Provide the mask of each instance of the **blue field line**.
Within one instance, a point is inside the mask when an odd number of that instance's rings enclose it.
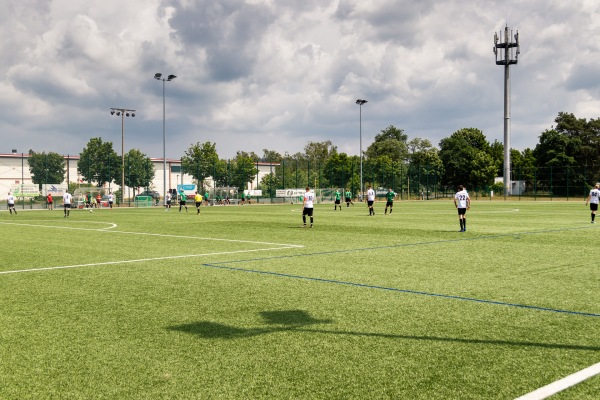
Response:
[[[313,281],[373,289],[382,290],[441,298],[474,302],[550,312],[591,317],[600,317],[600,314],[566,310],[498,301],[481,299],[419,291],[358,283],[313,277],[302,276],[269,271],[265,271],[228,266],[225,264],[244,263],[258,261],[265,261],[277,259],[303,257],[373,250],[437,244],[513,237],[523,235],[530,235],[560,232],[572,230],[591,229],[587,227],[564,228],[549,230],[506,234],[465,238],[465,237],[453,239],[411,243],[407,243],[392,245],[327,251],[278,256],[226,261],[215,263],[205,263],[201,265],[206,267],[275,276],[280,277]]]
[[[543,311],[591,317],[600,317],[600,314],[550,308],[498,301],[481,299],[466,297],[419,291],[359,283],[322,278],[288,274],[276,272],[234,267],[223,265],[205,263],[201,266],[226,270],[259,274],[287,278],[329,283],[370,289],[374,289],[418,295],[473,302],[497,305]]]
[[[348,253],[364,251],[378,250],[418,246],[465,242],[492,239],[496,239],[512,237],[517,237],[523,235],[533,235],[568,231],[575,230],[590,229],[589,225],[584,227],[566,228],[562,228],[550,230],[503,234],[485,236],[469,237],[464,237],[453,239],[447,239],[431,241],[410,243],[404,243],[381,246],[366,247],[358,248],[335,250],[287,255],[283,255],[226,261],[219,262],[218,264],[224,264],[243,263],[257,261],[265,261],[277,259],[304,257],[334,254]]]

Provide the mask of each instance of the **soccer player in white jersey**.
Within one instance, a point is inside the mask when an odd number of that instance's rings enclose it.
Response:
[[[110,209],[114,208],[113,207],[114,200],[114,196],[112,192],[109,192],[108,199],[108,201]]]
[[[596,211],[598,210],[598,206],[600,201],[600,183],[597,183],[594,188],[590,192],[586,201],[586,206],[590,203],[591,217],[591,223],[593,224],[595,223],[595,219]]]
[[[459,184],[458,191],[455,195],[454,200],[455,207],[457,208],[458,212],[460,227],[460,232],[466,232],[466,211],[470,209],[470,199],[469,195],[463,186]]]
[[[313,221],[314,199],[314,193],[310,192],[310,188],[306,186],[306,191],[304,195],[303,202],[303,214],[302,212],[303,226],[305,229],[306,225],[306,216],[308,215],[310,218],[310,227],[313,228]]]
[[[164,202],[165,210],[166,211],[170,211],[171,205],[171,195],[170,191],[168,191],[165,196]]]
[[[71,205],[72,198],[71,194],[66,191],[65,191],[63,195],[64,219],[65,218],[69,217]]]
[[[13,210],[16,216],[17,212],[15,208],[15,198],[10,191],[9,193],[8,191],[7,203],[10,214],[11,214],[12,216]]]
[[[373,204],[375,200],[375,191],[371,188],[373,187],[369,185],[368,187],[367,194],[367,204],[369,209],[369,213],[370,217],[372,214],[374,217],[375,213],[373,208]]]

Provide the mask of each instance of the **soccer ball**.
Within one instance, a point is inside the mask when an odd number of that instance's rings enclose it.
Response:
[[[92,213],[94,211],[91,209],[89,209],[89,212]]]

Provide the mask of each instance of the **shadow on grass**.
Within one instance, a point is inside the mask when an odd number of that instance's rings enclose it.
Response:
[[[357,336],[390,339],[428,341],[505,346],[532,347],[555,349],[594,351],[600,351],[600,347],[570,344],[527,342],[520,341],[472,339],[432,336],[405,335],[351,331],[341,331],[309,328],[311,325],[332,323],[332,320],[321,320],[312,318],[308,312],[301,310],[289,310],[285,311],[266,311],[260,313],[266,325],[258,328],[239,328],[223,324],[208,321],[204,321],[167,327],[171,330],[195,335],[203,339],[238,339],[247,338],[259,335],[270,334],[287,331],[295,331],[305,333]]]

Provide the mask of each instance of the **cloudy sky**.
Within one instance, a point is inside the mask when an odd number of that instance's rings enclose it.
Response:
[[[416,137],[429,139],[435,144],[459,129],[471,126],[482,130],[490,142],[503,139],[503,98],[504,68],[495,64],[493,36],[507,25],[519,33],[521,52],[518,65],[511,67],[512,88],[511,145],[519,150],[535,146],[542,131],[551,128],[560,110],[585,119],[600,117],[600,2],[594,0],[129,0],[4,0],[0,13],[0,127],[2,134],[1,152],[53,151],[63,154],[78,154],[93,136],[113,142],[117,154],[121,152],[121,118],[109,114],[109,107],[137,109],[135,118],[125,118],[125,151],[135,147],[151,157],[163,157],[163,83],[152,78],[156,72],[178,75],[175,80],[166,83],[166,156],[178,159],[193,142],[215,142],[220,158],[232,158],[238,150],[253,151],[262,156],[263,148],[291,154],[302,151],[307,142],[331,140],[338,150],[350,154],[359,154],[359,98],[369,100],[362,108],[362,143],[365,150],[378,132],[390,125],[403,129],[410,139]]]

